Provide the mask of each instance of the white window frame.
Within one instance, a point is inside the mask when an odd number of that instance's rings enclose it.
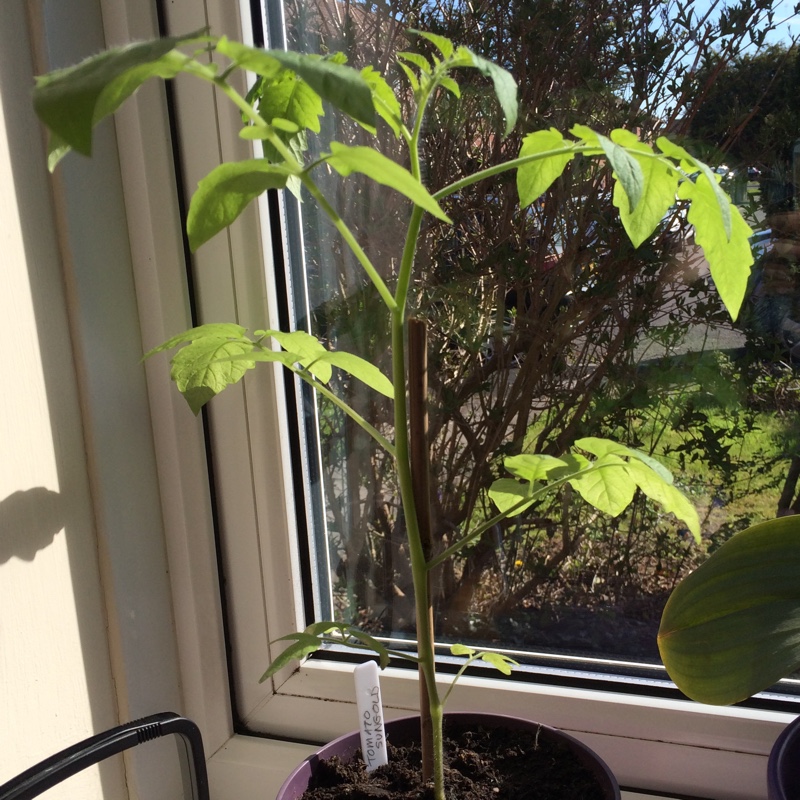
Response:
[[[205,735],[215,796],[264,799],[309,749],[281,738],[317,743],[356,727],[349,666],[315,659],[259,685],[258,680],[273,654],[269,642],[303,624],[282,374],[268,365],[213,402],[207,414],[216,488],[217,521],[224,532],[222,553],[230,640],[234,654],[229,665],[223,633],[213,511],[206,465],[206,435],[170,385],[163,357],[146,366],[178,652],[178,669],[186,713],[198,721]],[[562,728],[593,746],[608,762],[623,786],[657,792],[728,800],[765,797],[766,758],[772,743],[792,714],[740,708],[715,708],[674,700],[465,677],[453,694],[450,710],[484,710],[528,716]],[[117,116],[116,127],[144,349],[190,325],[181,262],[181,245],[164,92],[146,89]],[[194,259],[200,321],[237,321],[249,328],[273,325],[276,313],[270,281],[269,220],[256,205],[227,232],[203,247]],[[248,157],[248,145],[236,136],[241,123],[234,109],[216,102],[211,88],[178,79],[175,92],[185,187],[190,187],[222,158]],[[207,27],[240,39],[248,11],[247,0],[176,0],[167,4],[169,33],[181,33]],[[155,34],[153,10],[143,13],[141,0],[101,0],[107,39],[114,43]],[[389,717],[412,713],[417,703],[413,674],[390,668],[381,680]],[[243,736],[240,726],[278,739]],[[229,676],[235,686],[237,710],[232,711]]]

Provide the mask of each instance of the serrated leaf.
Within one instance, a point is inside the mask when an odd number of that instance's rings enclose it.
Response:
[[[186,64],[188,57],[173,49],[205,38],[196,33],[187,36],[166,38],[109,49],[84,60],[76,65],[37,77],[33,95],[33,105],[38,116],[56,137],[56,144],[51,147],[51,161],[53,168],[68,147],[87,156],[91,155],[93,126],[112,113],[146,81],[152,77],[171,78],[178,74]]]
[[[525,208],[530,205],[542,195],[563,172],[566,166],[574,157],[574,153],[567,152],[547,156],[520,166],[517,171],[517,187],[521,207]],[[553,127],[548,130],[538,131],[527,135],[523,140],[519,156],[526,157],[564,149],[568,144],[560,132]]]
[[[485,76],[491,79],[493,84],[495,93],[505,118],[504,136],[508,136],[516,125],[518,113],[517,88],[515,80],[508,71],[496,64],[481,57],[474,53],[463,48],[471,56],[472,64],[476,68]]]
[[[599,134],[587,126],[579,124],[575,124],[570,130],[571,135],[579,139],[590,147],[596,147],[602,149],[599,140]]]
[[[626,461],[614,455],[607,455],[593,463],[593,468],[568,481],[584,500],[599,510],[612,516],[620,514],[632,501],[636,490],[636,484],[625,469]]]
[[[294,640],[272,663],[265,673],[260,677],[259,683],[267,679],[294,660],[299,660],[312,653],[317,651],[322,645],[322,641],[315,636],[303,632],[283,636],[277,641],[288,640]]]
[[[247,331],[244,327],[231,323],[208,323],[190,329],[174,336],[160,345],[150,350],[143,356],[143,360],[147,359],[157,353],[163,352],[174,348],[181,344],[191,342],[206,337],[211,337],[237,339],[244,337]]]
[[[351,147],[335,142],[330,142],[331,154],[325,158],[326,162],[345,177],[355,172],[364,174],[376,182],[385,185],[406,196],[413,202],[439,219],[449,223],[452,222],[427,190],[408,170],[372,148],[360,146]]]
[[[634,247],[638,247],[653,233],[674,202],[678,186],[678,175],[659,159],[651,157],[652,149],[647,144],[638,141],[635,135],[628,131],[618,129],[611,133],[612,140],[628,149],[631,156],[637,160],[644,180],[642,194],[636,207],[632,209],[627,195],[618,181],[614,186],[613,203],[619,210],[622,223]],[[642,158],[637,158],[636,151],[645,154]]]
[[[417,67],[423,75],[430,75],[432,71],[432,67],[426,58],[420,54],[406,51],[396,53],[397,57]]]
[[[258,111],[265,121],[280,128],[279,119],[288,120],[297,127],[289,133],[296,133],[298,129],[305,128],[318,133],[320,129],[320,117],[325,114],[319,94],[293,72],[288,70],[282,70],[279,74],[268,79],[262,79],[261,91],[258,103]]]
[[[666,604],[658,636],[659,649],[668,673],[682,691],[693,699],[712,704],[730,704],[744,700],[794,672],[800,663],[800,516],[788,516],[757,524],[733,536],[678,585]]]
[[[440,85],[452,94],[457,98],[461,97],[460,89],[457,83],[451,78],[445,76],[440,79]]]
[[[361,70],[361,75],[369,86],[372,93],[373,102],[376,112],[389,125],[396,137],[400,135],[402,118],[400,104],[394,92],[382,75],[373,68],[368,66]]]
[[[728,209],[731,226],[729,236],[725,229],[725,221],[719,211],[719,203],[714,181],[701,174],[696,182],[685,181],[680,184],[678,195],[680,199],[687,199],[691,201],[686,219],[694,226],[696,243],[701,247],[708,262],[712,278],[722,300],[733,320],[737,317],[746,293],[753,259],[749,238],[753,234],[737,208],[728,202]]]
[[[255,346],[251,341],[242,339],[232,340],[226,337],[206,336],[194,340],[176,353],[171,362],[171,377],[195,415],[199,413],[203,405],[226,388],[238,382],[248,370],[255,366],[255,360],[247,358]]]
[[[231,41],[224,37],[217,43],[217,50],[230,58],[239,65],[262,76],[271,77],[277,75],[281,68],[290,70],[302,79],[318,95],[355,120],[374,128],[376,120],[369,87],[357,70],[345,65],[340,59],[280,50],[263,50]]]
[[[409,66],[401,61],[398,62],[398,64],[405,74],[408,81],[415,95],[419,90],[419,82],[416,75]]]
[[[269,189],[285,188],[288,179],[293,173],[284,166],[271,164],[262,159],[251,159],[245,161],[221,164],[200,181],[191,201],[187,219],[187,232],[191,249],[195,251],[203,244],[233,222],[242,212],[250,202]]]
[[[394,399],[394,388],[392,383],[376,366],[354,354],[342,351],[327,351],[317,357],[321,360],[326,361],[350,374],[374,390],[387,397]]]
[[[332,375],[330,363],[323,359],[329,353],[324,346],[313,336],[301,330],[292,332],[272,331],[268,332],[292,358],[292,362],[297,362],[323,383],[328,383]]]
[[[451,654],[455,656],[464,656],[468,657],[474,654],[476,651],[472,648],[462,644],[453,644],[450,648]]]
[[[667,482],[656,472],[640,461],[632,460],[627,465],[627,471],[641,491],[651,499],[659,503],[666,512],[673,514],[685,523],[695,540],[699,544],[701,535],[699,518],[695,508],[685,495],[672,484]]]
[[[409,29],[409,33],[422,37],[431,42],[439,51],[445,60],[450,59],[454,53],[454,45],[450,40],[443,36],[429,32],[413,29]]]

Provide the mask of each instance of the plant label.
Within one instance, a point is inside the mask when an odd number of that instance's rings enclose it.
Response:
[[[375,662],[369,661],[355,667],[354,675],[360,734],[363,757],[368,772],[388,763],[388,757],[385,734],[382,703],[380,690],[378,666]]]

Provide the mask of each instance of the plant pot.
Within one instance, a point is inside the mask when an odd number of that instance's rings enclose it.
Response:
[[[566,750],[562,757],[570,758],[588,770],[597,781],[603,800],[620,800],[620,789],[609,767],[588,747],[573,737],[554,728],[519,718],[494,714],[474,713],[453,713],[445,715],[445,726],[449,722],[469,727],[502,728],[529,733],[536,737],[538,742],[560,743]],[[360,746],[360,737],[357,730],[333,740],[311,755],[290,774],[279,791],[276,800],[299,800],[308,787],[321,761],[336,756],[345,762],[352,760]],[[419,716],[412,716],[386,722],[386,738],[393,746],[403,746],[419,741]],[[536,777],[531,774],[530,781]]]
[[[775,742],[771,750],[768,762],[767,774],[768,794],[769,800],[800,800],[800,717],[792,722],[784,729]]]

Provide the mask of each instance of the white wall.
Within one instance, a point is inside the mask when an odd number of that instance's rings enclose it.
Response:
[[[32,112],[30,94],[35,72],[71,63],[105,45],[106,30],[99,0],[0,0],[0,444],[0,784],[37,761],[74,742],[124,721],[159,711],[183,711],[160,495],[154,452],[126,214],[113,124],[103,126],[92,161],[70,155],[53,178],[46,172],[42,129]],[[140,747],[126,758],[75,778],[51,795],[66,798],[179,797],[176,748],[166,739]],[[153,21],[151,3],[141,0],[131,4],[145,23]],[[113,0],[114,7],[127,8],[126,0]]]
[[[30,108],[31,63],[23,1],[5,0],[0,7],[0,328],[2,384],[0,395],[0,763],[0,783],[54,751],[118,721],[111,670],[108,637],[75,371],[66,311],[65,290],[51,204],[49,180],[41,160],[41,134]],[[118,764],[100,779],[96,770],[73,780],[69,796],[96,797],[122,797],[125,792]]]

